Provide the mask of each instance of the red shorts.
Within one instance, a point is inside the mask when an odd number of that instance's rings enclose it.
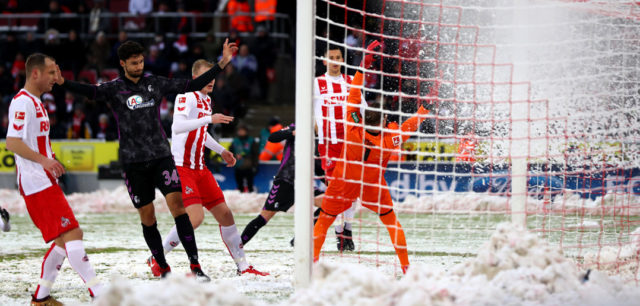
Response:
[[[183,201],[185,207],[196,204],[201,204],[208,210],[225,201],[223,193],[212,174],[208,169],[197,170],[188,168],[187,167],[177,166],[178,173],[181,181]]]
[[[59,185],[56,184],[35,194],[24,196],[25,201],[28,212],[35,226],[41,231],[44,241],[47,243],[57,238],[64,233],[79,227],[79,225]]]
[[[359,182],[348,182],[340,178],[336,178],[329,185],[324,195],[322,209],[325,213],[336,216],[348,209],[356,199],[360,198],[362,201],[362,206],[367,208],[378,214],[383,214],[393,209],[393,204],[391,196],[385,181],[382,179],[380,183],[375,185],[369,185]]]
[[[322,163],[322,168],[325,172],[325,178],[328,180],[333,178],[333,172],[338,159],[339,159],[343,146],[342,142],[335,144],[327,143],[323,144],[319,144],[319,151]]]

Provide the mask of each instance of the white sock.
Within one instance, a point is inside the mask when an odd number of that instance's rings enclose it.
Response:
[[[354,202],[349,209],[348,209],[343,213],[344,221],[344,228],[347,230],[351,230],[351,224],[355,216],[356,210],[356,202]]]
[[[249,267],[249,266],[246,260],[240,235],[238,232],[235,224],[229,226],[219,226],[222,238],[237,266],[240,271],[243,271]]]
[[[176,226],[174,225],[166,236],[163,242],[164,253],[166,254],[170,252],[181,243],[178,235]]]
[[[7,232],[11,230],[10,222],[6,222],[6,224],[2,218],[0,218],[0,230],[4,231],[2,232]]]
[[[46,297],[50,295],[50,290],[54,283],[63,262],[66,257],[66,252],[64,248],[58,246],[53,243],[51,247],[46,254],[43,261],[40,280],[38,286],[34,295],[36,299],[41,299]]]
[[[70,241],[65,244],[66,251],[69,262],[72,267],[81,277],[87,286],[91,294],[95,297],[99,296],[103,286],[97,277],[95,271],[90,263],[82,242],[81,240],[73,240],[75,241]]]

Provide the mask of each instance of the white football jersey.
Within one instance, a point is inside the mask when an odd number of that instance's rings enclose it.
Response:
[[[54,158],[54,154],[51,148],[49,136],[50,125],[47,111],[39,98],[33,95],[23,88],[12,100],[9,109],[9,124],[7,137],[11,137],[20,138],[30,149],[43,155],[49,158]],[[57,183],[57,179],[44,170],[40,164],[24,158],[16,154],[15,155],[18,185],[21,193],[25,195],[30,195],[44,190]]]
[[[208,136],[207,130],[208,124],[185,133],[177,133],[172,130],[172,143],[171,148],[175,163],[178,166],[188,167],[192,169],[204,169],[204,154],[205,142]],[[211,100],[209,96],[196,91],[178,95],[174,104],[174,116],[186,116],[187,120],[199,119],[205,117],[210,117],[212,114]]]
[[[352,77],[344,74],[335,77],[331,76],[327,73],[314,79],[314,113],[315,121],[317,126],[319,143],[323,144],[327,142],[334,144],[344,141],[344,126],[346,111],[346,105],[351,83]],[[361,104],[367,104],[363,96]],[[364,115],[364,109],[362,111]]]

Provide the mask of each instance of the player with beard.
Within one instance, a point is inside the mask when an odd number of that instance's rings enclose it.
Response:
[[[198,252],[193,228],[183,205],[181,182],[172,155],[170,146],[162,127],[159,115],[159,106],[164,96],[200,90],[213,80],[230,61],[238,46],[227,41],[224,42],[222,59],[213,67],[195,79],[169,79],[164,77],[144,74],[144,49],[138,42],[128,41],[122,44],[117,50],[121,65],[124,71],[124,76],[98,85],[90,85],[64,80],[59,71],[57,83],[66,89],[83,95],[100,103],[106,103],[112,110],[116,118],[119,132],[119,156],[123,169],[123,177],[134,206],[138,211],[142,225],[143,235],[152,255],[160,267],[159,274],[164,278],[171,270],[165,259],[161,236],[158,230],[153,203],[156,187],[161,191],[165,198],[170,211],[175,220],[178,235],[188,256],[192,273],[201,279],[209,279],[202,270],[198,260]]]

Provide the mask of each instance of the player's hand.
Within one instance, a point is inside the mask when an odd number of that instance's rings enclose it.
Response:
[[[220,113],[216,113],[216,114],[211,115],[211,123],[214,124],[220,123],[227,124],[231,123],[234,119],[234,117],[225,115]]]
[[[61,175],[65,173],[65,169],[64,168],[57,160],[49,158],[45,158],[47,159],[43,159],[40,163],[42,167],[54,177],[57,178],[61,176]]]
[[[236,43],[229,43],[229,39],[227,37],[224,44],[223,43],[222,59],[220,63],[222,68],[228,64],[231,60],[233,56],[237,51],[238,47]]]
[[[65,81],[63,75],[62,77],[61,71],[58,65],[56,65],[56,82],[58,85],[62,85]]]
[[[221,154],[222,159],[226,162],[227,166],[227,167],[231,167],[235,166],[236,162],[236,158],[234,157],[233,153],[229,152],[228,150],[224,150]]]
[[[382,46],[380,42],[376,40],[369,44],[366,49],[365,54],[366,54],[361,64],[362,67],[366,69],[370,69],[372,66],[374,62],[379,56],[380,55],[374,54],[381,52]]]

